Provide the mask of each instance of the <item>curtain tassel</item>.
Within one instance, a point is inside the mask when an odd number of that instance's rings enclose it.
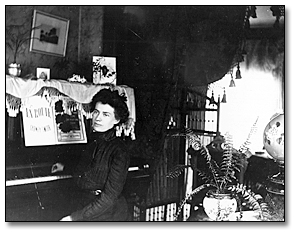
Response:
[[[230,83],[229,87],[235,87],[235,83],[232,77]]]
[[[224,93],[222,98],[221,103],[227,103],[226,96],[225,87],[224,89]]]
[[[216,104],[214,97],[214,93],[212,90],[212,96],[211,96],[209,105],[214,104]]]
[[[236,78],[234,79],[242,79],[241,74],[240,68],[239,64],[237,65]]]

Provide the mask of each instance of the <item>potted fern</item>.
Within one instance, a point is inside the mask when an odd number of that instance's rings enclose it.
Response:
[[[268,220],[270,216],[267,204],[263,200],[262,196],[253,192],[244,185],[238,182],[235,173],[240,171],[242,165],[242,161],[249,153],[249,149],[246,149],[254,129],[252,129],[245,143],[241,146],[239,150],[234,149],[231,136],[228,134],[225,135],[225,140],[223,144],[223,159],[219,164],[212,158],[207,147],[202,144],[199,136],[191,131],[187,129],[185,133],[179,134],[185,136],[189,141],[191,145],[190,150],[191,154],[197,154],[204,158],[207,169],[205,170],[198,168],[192,161],[190,165],[178,165],[176,166],[168,172],[167,177],[174,178],[179,176],[186,168],[191,167],[195,173],[196,171],[203,182],[191,191],[181,202],[174,219],[177,219],[184,205],[193,198],[193,196],[202,191],[206,191],[206,195],[203,200],[203,206],[205,212],[211,220],[220,221],[237,220],[241,220],[243,214],[241,202],[246,202],[255,213],[257,213],[257,218],[260,220]],[[239,210],[239,215],[236,215],[236,210]],[[252,128],[256,126],[257,119],[256,121]]]

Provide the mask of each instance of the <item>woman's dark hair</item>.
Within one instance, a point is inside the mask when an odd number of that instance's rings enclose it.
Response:
[[[119,94],[117,90],[113,91],[109,89],[103,89],[96,93],[93,97],[91,103],[91,111],[94,111],[96,104],[96,103],[100,102],[103,104],[107,104],[114,108],[115,114],[115,118],[121,122],[119,123],[123,123],[127,121],[129,116],[129,112],[128,107],[126,103],[127,99],[125,95],[124,94],[120,95]]]

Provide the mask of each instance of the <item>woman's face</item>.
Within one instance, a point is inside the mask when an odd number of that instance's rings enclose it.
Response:
[[[104,132],[112,128],[115,124],[119,123],[119,120],[115,119],[114,108],[107,104],[102,104],[101,102],[97,102],[95,108],[95,109],[92,114],[92,126],[95,131],[100,132]]]

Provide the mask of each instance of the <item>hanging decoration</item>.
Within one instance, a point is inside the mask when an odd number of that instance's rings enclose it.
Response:
[[[239,64],[238,62],[236,74],[236,78],[234,79],[241,79],[242,77],[241,78],[241,73]]]
[[[233,79],[233,77],[230,82],[229,88],[230,87],[235,87],[235,83]]]
[[[231,73],[231,79],[229,87],[235,87],[235,83],[233,79],[233,75],[231,70],[230,75]]]
[[[279,19],[280,21],[281,16],[284,16],[284,6],[271,6],[270,9],[272,11],[272,15],[276,17],[276,19],[273,25],[273,27],[277,29],[280,28],[280,24]]]
[[[257,18],[256,9],[257,9],[256,6],[249,6],[247,10],[245,24],[245,29],[250,29],[250,17],[255,18]]]
[[[222,89],[224,89],[224,93],[222,98],[221,103],[227,103],[226,96],[225,87]]]
[[[21,104],[21,99],[13,96],[9,94],[6,94],[6,108],[9,116],[12,117],[16,117],[20,110]]]
[[[247,53],[245,49],[246,43],[246,38],[245,34],[246,30],[250,29],[250,24],[249,19],[250,17],[255,18],[257,18],[256,11],[256,7],[254,6],[248,6],[246,9],[246,13],[245,15],[243,27],[241,32],[238,38],[239,43],[238,44],[238,48],[236,52],[232,62],[231,67],[229,70],[230,73],[232,73],[233,68],[236,67],[237,67],[235,80],[236,79],[242,79],[240,68],[240,63],[244,61],[244,57]],[[235,87],[235,84],[232,77],[229,87]]]
[[[180,26],[185,28],[181,30],[188,32],[188,38],[183,40],[186,44],[185,65],[185,75],[184,82],[189,86],[197,86],[206,85],[219,80],[224,76],[231,66],[239,46],[240,39],[243,32],[245,14],[248,6],[221,6],[217,8],[213,7],[206,7],[207,11],[203,12],[203,6],[187,8],[187,9],[182,18],[188,20],[180,25]],[[215,10],[218,17],[210,18],[215,15],[210,13]],[[204,14],[199,14],[200,10]]]
[[[212,90],[212,96],[211,96],[209,105],[213,105],[216,104],[214,97],[214,93]]]
[[[222,81],[218,81],[210,84],[209,83],[207,96],[209,100],[209,105],[213,104],[213,103],[217,104],[222,103],[227,103],[227,101],[225,87],[223,79]],[[217,95],[218,98],[216,102],[214,97]],[[208,96],[211,94],[212,94],[212,96]]]

